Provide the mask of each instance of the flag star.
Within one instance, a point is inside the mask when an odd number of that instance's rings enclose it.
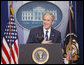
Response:
[[[6,29],[5,30],[6,32]]]
[[[16,36],[15,37],[16,39]]]
[[[11,41],[12,43],[12,40]]]
[[[11,41],[12,43],[12,40]]]
[[[10,33],[9,34],[10,36]]]
[[[16,31],[17,33],[17,30]]]
[[[12,21],[11,24],[13,24]]]
[[[8,31],[6,34],[8,35]]]
[[[11,21],[14,21],[13,17],[12,19],[11,17]]]
[[[13,37],[14,39],[14,36]]]
[[[9,42],[9,38],[7,41]]]
[[[14,19],[13,20],[14,22]]]
[[[12,36],[11,37],[12,39]]]
[[[15,26],[14,27],[15,29]]]
[[[11,43],[11,40],[10,41]]]
[[[8,27],[9,29],[9,24]]]
[[[14,33],[13,34],[14,36]]]
[[[17,35],[17,33],[14,34]]]
[[[8,29],[7,30],[8,32]]]
[[[12,21],[12,18],[11,19]]]
[[[5,36],[6,38],[8,37],[6,36]]]
[[[14,28],[14,33],[16,31]]]
[[[9,32],[9,29],[8,30]]]
[[[13,35],[15,34],[13,33],[12,33]]]

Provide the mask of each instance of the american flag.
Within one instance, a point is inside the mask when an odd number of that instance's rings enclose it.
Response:
[[[1,55],[1,64],[18,64],[18,40],[17,31],[15,23],[13,10],[12,6],[10,3],[9,11],[10,15],[9,13],[9,21],[6,26],[4,33],[2,44]]]

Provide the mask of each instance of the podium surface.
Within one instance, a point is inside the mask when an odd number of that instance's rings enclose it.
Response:
[[[61,44],[60,43],[56,43],[55,45],[55,43],[51,44],[42,44],[38,43],[40,44],[35,43],[31,44],[20,44],[19,53],[19,64],[38,64],[33,60],[32,55],[33,53],[36,48],[41,48],[39,47],[44,48],[48,51],[49,55],[49,58],[45,64],[63,64],[63,60],[62,51]]]

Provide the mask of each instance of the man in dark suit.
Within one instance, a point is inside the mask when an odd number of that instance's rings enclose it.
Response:
[[[43,43],[41,44],[48,43],[61,43],[61,33],[60,32],[56,30],[51,27],[54,23],[54,19],[55,19],[53,14],[48,12],[44,14],[43,17],[43,25],[42,26],[31,29],[27,43]]]

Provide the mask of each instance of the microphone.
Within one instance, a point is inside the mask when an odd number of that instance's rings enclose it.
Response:
[[[36,36],[39,43],[41,43],[42,42],[44,38],[44,34],[43,33],[41,34],[37,33]]]

